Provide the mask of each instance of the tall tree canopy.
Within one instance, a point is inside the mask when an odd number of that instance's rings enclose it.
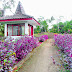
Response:
[[[35,33],[46,32],[48,31],[48,26],[47,21],[43,18],[45,17],[41,17],[39,18],[38,19],[39,24],[40,22],[40,26],[36,26],[34,33],[35,31]]]
[[[57,24],[54,24],[52,28],[51,30],[50,28],[50,32],[58,33],[58,25],[59,23],[59,33],[72,33],[72,19],[71,21],[67,21],[63,23],[64,22],[60,22]]]

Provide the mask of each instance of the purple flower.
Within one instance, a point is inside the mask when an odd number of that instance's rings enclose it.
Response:
[[[48,35],[43,35],[38,38],[40,42],[43,42],[48,39]]]
[[[72,60],[72,36],[67,34],[63,34],[65,35],[58,35],[54,36],[55,43],[58,47],[62,54],[63,53],[65,55],[67,56],[64,58],[64,61],[66,61],[68,65],[69,66]],[[69,68],[69,67],[68,66],[68,68]]]

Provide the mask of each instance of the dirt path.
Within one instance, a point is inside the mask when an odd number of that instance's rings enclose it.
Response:
[[[55,56],[56,54],[56,50],[57,52],[56,48],[53,47],[55,46],[52,46],[53,39],[48,39],[46,42],[42,43],[42,45],[37,48],[36,49],[32,57],[29,58],[23,65],[18,72],[60,72],[56,69],[59,68],[57,65],[53,64],[53,62],[51,58],[51,56]],[[55,57],[55,60],[59,62],[60,62],[58,57]]]

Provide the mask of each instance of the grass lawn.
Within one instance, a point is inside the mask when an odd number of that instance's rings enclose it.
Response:
[[[48,38],[53,38],[54,34],[54,33],[42,32],[43,33],[34,34],[35,37],[38,37],[44,35],[48,35]]]

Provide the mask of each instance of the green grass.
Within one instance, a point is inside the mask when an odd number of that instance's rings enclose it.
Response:
[[[54,37],[54,33],[44,32],[38,34],[34,34],[34,37],[39,37],[43,35],[48,35],[48,37],[49,39]]]
[[[48,32],[42,32],[44,33],[34,34],[35,37],[39,37],[43,35],[48,35]]]

